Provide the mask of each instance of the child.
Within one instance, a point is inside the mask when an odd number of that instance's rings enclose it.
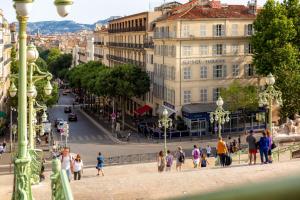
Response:
[[[171,150],[167,150],[166,163],[166,171],[171,171],[172,166],[173,162],[173,156],[170,151]]]
[[[201,159],[201,167],[205,167],[209,164],[206,158],[206,155],[204,154],[202,154]]]

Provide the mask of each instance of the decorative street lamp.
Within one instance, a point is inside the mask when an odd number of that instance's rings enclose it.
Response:
[[[222,97],[219,97],[217,101],[216,100],[217,107],[215,111],[210,113],[210,122],[212,123],[217,122],[218,124],[218,136],[221,137],[221,133],[222,125],[226,123],[224,122],[229,122],[230,118],[229,117],[230,113],[229,111],[225,111],[223,108],[224,101],[223,101]]]
[[[15,200],[24,199],[31,200],[33,199],[31,189],[30,176],[31,178],[29,167],[30,169],[30,160],[27,145],[28,145],[27,136],[27,73],[27,56],[26,52],[27,48],[27,36],[26,32],[28,17],[32,6],[33,0],[13,0],[17,15],[17,18],[19,22],[19,61],[18,84],[18,148],[17,157],[15,161],[15,169],[14,176],[15,182],[13,194],[13,199]],[[73,1],[71,0],[56,0],[55,3],[58,8],[60,15],[65,16],[68,14],[69,5],[71,5]],[[13,83],[9,91],[12,96],[15,96],[17,91]]]
[[[159,123],[159,128],[165,127],[164,128],[164,151],[166,157],[167,154],[167,133],[166,133],[168,128],[172,127],[172,119],[168,118],[168,113],[167,109],[164,109],[163,113],[162,114],[162,118],[158,121]]]
[[[264,91],[259,94],[259,106],[262,107],[265,105],[268,106],[269,110],[269,129],[271,133],[272,134],[273,134],[272,127],[272,107],[274,103],[275,103],[280,106],[282,105],[282,93],[274,88],[275,81],[275,77],[270,73],[267,77],[266,80],[267,87]]]

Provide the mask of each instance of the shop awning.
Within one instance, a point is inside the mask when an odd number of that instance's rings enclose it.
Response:
[[[157,111],[157,114],[162,115],[162,114],[165,108],[166,110],[167,108],[168,113],[168,117],[175,113],[175,111],[163,105],[159,107]]]
[[[134,111],[134,113],[138,115],[142,115],[147,112],[151,110],[153,108],[149,107],[151,106],[145,105],[142,107],[141,107]]]
[[[6,113],[2,111],[0,111],[0,118],[5,118],[6,117]]]

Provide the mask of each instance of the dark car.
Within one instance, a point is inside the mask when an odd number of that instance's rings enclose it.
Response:
[[[54,124],[56,128],[57,126],[59,123],[59,122],[64,121],[64,120],[60,118],[56,118],[58,119],[55,119]]]
[[[74,113],[70,113],[68,117],[68,120],[71,121],[77,121],[77,115]]]
[[[72,112],[71,107],[65,107],[64,109],[64,113],[71,113]]]

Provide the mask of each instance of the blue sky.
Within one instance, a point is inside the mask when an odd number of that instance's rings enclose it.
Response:
[[[93,23],[101,19],[107,18],[110,16],[120,16],[129,15],[134,13],[141,12],[149,10],[149,1],[151,8],[158,5],[164,1],[162,0],[74,0],[74,4],[70,15],[63,19],[69,20],[73,20],[77,22],[84,23]],[[64,20],[58,16],[56,12],[55,7],[53,4],[54,0],[35,0],[33,6],[32,11],[30,15],[29,21],[33,22],[37,21],[58,20]],[[11,22],[15,21],[15,12],[12,6],[13,0],[0,0],[0,7],[4,12],[5,17]],[[247,4],[248,0],[221,0],[222,3],[235,4]],[[263,5],[267,0],[258,0],[259,5]],[[179,2],[184,3],[189,0],[176,0]],[[175,1],[173,0],[166,0],[166,2]]]

